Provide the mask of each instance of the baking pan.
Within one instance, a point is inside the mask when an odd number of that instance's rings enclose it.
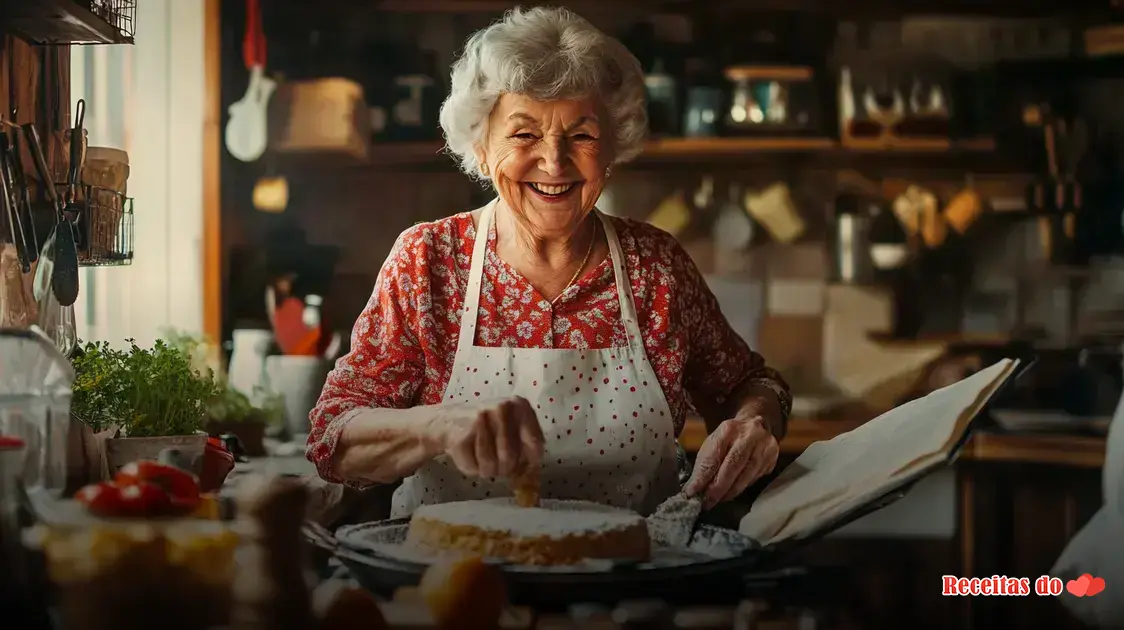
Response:
[[[654,597],[674,603],[721,603],[738,600],[745,589],[742,579],[761,557],[759,544],[736,531],[700,524],[686,549],[654,548],[652,562],[624,563],[609,561],[593,561],[571,567],[534,567],[493,561],[505,572],[512,604],[532,606],[541,610],[560,610],[575,602],[616,603],[622,600]],[[353,577],[365,588],[379,594],[390,595],[398,588],[417,585],[428,564],[435,559],[401,546],[409,525],[408,517],[344,527],[336,533],[334,554],[351,572]]]

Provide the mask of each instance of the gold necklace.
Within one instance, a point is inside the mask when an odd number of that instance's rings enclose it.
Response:
[[[577,269],[567,284],[555,298],[550,301],[552,305],[573,285],[586,265],[591,255],[598,231],[597,224],[595,223],[594,228],[594,232],[590,240],[589,246],[585,255]]]

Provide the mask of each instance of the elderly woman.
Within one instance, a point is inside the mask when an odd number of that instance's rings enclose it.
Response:
[[[422,504],[510,495],[508,476],[527,470],[539,471],[543,497],[597,501],[646,513],[679,489],[676,439],[692,406],[706,418],[710,431],[685,490],[704,495],[707,506],[731,499],[774,467],[791,403],[786,384],[729,326],[695,265],[673,237],[647,224],[602,215],[594,206],[614,166],[639,154],[646,129],[645,92],[639,62],[618,42],[568,10],[538,8],[510,11],[501,21],[473,35],[452,70],[451,91],[439,115],[449,148],[469,176],[489,180],[499,198],[478,210],[415,226],[402,233],[378,276],[372,297],[354,327],[351,353],[337,363],[311,416],[308,456],[325,479],[357,485],[405,480],[393,499],[392,516],[406,516]]]

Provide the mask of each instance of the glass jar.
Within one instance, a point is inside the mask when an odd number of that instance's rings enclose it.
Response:
[[[29,493],[44,491],[57,498],[66,487],[68,468],[67,452],[70,421],[70,403],[74,374],[69,362],[44,335],[30,330],[0,330],[0,434],[20,438],[26,445],[21,482]]]
[[[65,627],[74,630],[146,630],[157,627],[173,630],[199,630],[227,624],[230,618],[235,555],[241,538],[226,524],[212,521],[187,520],[167,521],[105,521],[91,524],[39,526],[27,538],[46,556],[48,573],[57,590]]]

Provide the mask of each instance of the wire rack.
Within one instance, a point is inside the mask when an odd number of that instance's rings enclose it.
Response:
[[[123,39],[130,42],[134,40],[136,19],[137,0],[88,0],[89,10],[119,32]]]
[[[34,0],[30,1],[0,0],[2,17],[0,21],[7,30],[33,43],[44,45],[126,44],[133,44],[135,40],[137,7],[139,0]]]
[[[134,255],[134,228],[133,199],[113,190],[87,185],[85,189],[85,202],[77,225],[78,231],[79,263],[83,266],[113,266],[130,264]]]
[[[85,267],[130,265],[134,256],[134,224],[133,199],[117,191],[92,185],[80,185],[76,197],[80,209],[76,217],[70,217],[74,223],[79,264]],[[65,185],[59,184],[60,195],[64,193]]]

